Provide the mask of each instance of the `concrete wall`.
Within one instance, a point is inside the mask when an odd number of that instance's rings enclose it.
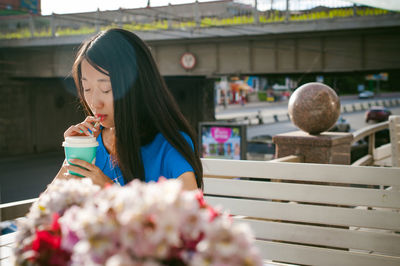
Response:
[[[199,122],[204,121],[215,121],[214,96],[214,81],[215,80],[200,76],[191,77],[179,76],[171,76],[165,78],[166,83],[178,104],[182,112],[193,128],[197,131]]]
[[[5,80],[3,79],[0,84],[0,156],[7,156],[21,154],[62,150],[61,145],[63,138],[63,133],[70,125],[82,121],[83,115],[82,111],[77,110],[78,103],[72,91],[71,83],[58,79],[39,79]]]
[[[198,75],[249,74],[279,74],[321,72],[345,72],[379,70],[400,69],[400,50],[398,46],[400,42],[400,28],[395,28],[379,31],[370,30],[368,33],[363,31],[356,31],[316,33],[307,33],[295,35],[265,36],[237,39],[220,39],[204,41],[199,40],[188,43],[159,43],[151,44],[156,52],[156,58],[161,70],[164,75]],[[179,64],[180,56],[186,51],[194,53],[198,61],[197,67],[190,71],[184,70]]]

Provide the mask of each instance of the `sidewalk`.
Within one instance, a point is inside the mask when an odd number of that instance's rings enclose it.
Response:
[[[223,105],[217,105],[219,106],[215,107],[215,111],[216,113],[220,112],[224,110],[232,110],[244,108],[264,108],[275,105],[287,105],[288,101],[289,100],[284,100],[286,101],[269,102],[263,101],[265,102],[249,102],[243,105],[239,104],[228,104],[226,108],[225,109]]]

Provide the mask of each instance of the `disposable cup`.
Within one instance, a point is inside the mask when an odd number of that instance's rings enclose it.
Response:
[[[89,163],[93,164],[95,163],[97,146],[99,145],[95,137],[87,136],[72,136],[66,138],[62,145],[64,148],[66,160],[72,165],[69,161],[71,159],[78,159],[83,160]],[[70,174],[76,175],[82,177],[84,176],[72,171],[69,171]]]

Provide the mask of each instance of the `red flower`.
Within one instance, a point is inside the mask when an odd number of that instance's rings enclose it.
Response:
[[[198,191],[197,195],[196,193],[196,198],[199,204],[200,208],[206,208],[207,206],[206,201],[205,203],[204,197],[202,191]]]
[[[36,231],[36,237],[33,242],[32,245],[32,249],[35,251],[39,252],[47,250],[56,249],[60,248],[60,237],[56,236],[54,236],[52,232],[44,230],[40,231]]]
[[[210,217],[209,221],[211,222],[212,221],[217,217],[220,215],[213,207],[207,204],[204,198],[202,191],[200,191],[196,194],[196,198],[199,204],[200,208],[207,208],[209,212]]]
[[[32,248],[37,254],[34,260],[40,265],[56,265],[58,266],[67,265],[70,259],[71,254],[66,251],[61,249],[61,233],[60,226],[58,222],[59,215],[57,213],[53,215],[53,219],[52,224],[50,230],[44,230],[36,231],[35,238],[32,244]]]

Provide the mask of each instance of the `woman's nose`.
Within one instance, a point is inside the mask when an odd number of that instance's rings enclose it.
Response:
[[[99,97],[98,93],[92,93],[92,94],[89,100],[89,104],[91,108],[97,110],[102,108],[104,104],[104,103],[101,98],[102,97]]]

